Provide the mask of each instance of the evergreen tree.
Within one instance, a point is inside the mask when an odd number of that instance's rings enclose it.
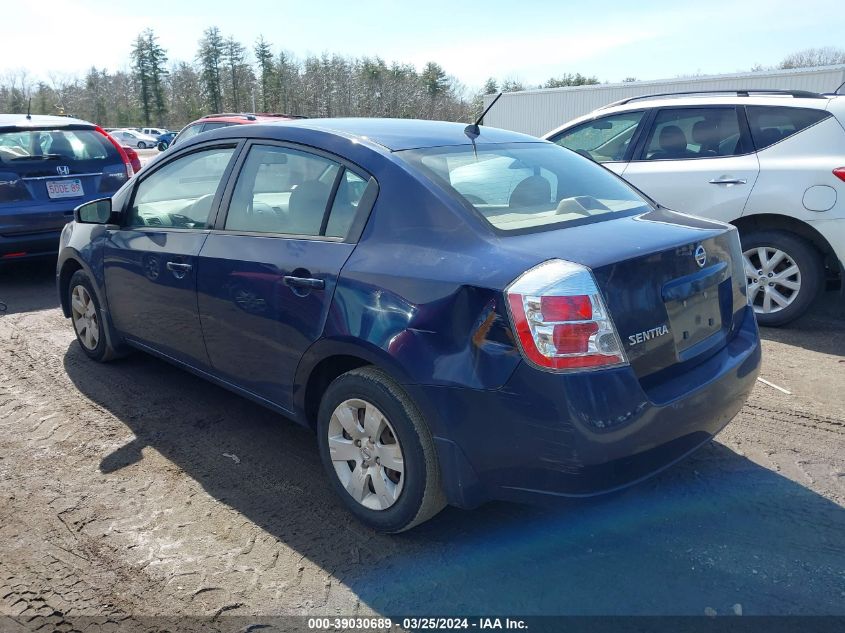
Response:
[[[272,110],[271,103],[271,87],[273,83],[273,77],[274,69],[272,47],[261,35],[255,45],[254,52],[259,72],[259,76],[261,100],[261,107],[264,112],[269,112]]]
[[[223,99],[220,75],[220,67],[224,61],[225,51],[225,43],[219,29],[215,27],[210,27],[204,31],[204,35],[199,44],[198,60],[201,68],[201,76],[207,109],[215,113],[222,112],[223,106]]]
[[[152,83],[149,53],[146,39],[143,34],[138,34],[131,50],[133,77],[140,90],[141,107],[145,126],[151,125],[152,103]]]
[[[147,29],[142,33],[145,44],[149,79],[152,96],[152,104],[156,117],[156,125],[164,126],[167,113],[167,97],[165,91],[165,82],[167,74],[166,64],[168,60],[166,50],[158,43],[158,39],[152,29]]]

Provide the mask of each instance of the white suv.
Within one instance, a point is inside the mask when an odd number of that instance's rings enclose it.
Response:
[[[845,97],[796,91],[722,91],[717,94],[703,93],[650,96],[623,100],[595,111],[546,134],[545,138],[586,156],[616,172],[660,204],[675,210],[729,222],[738,227],[743,245],[750,298],[761,325],[780,326],[801,315],[829,280],[845,283]]]

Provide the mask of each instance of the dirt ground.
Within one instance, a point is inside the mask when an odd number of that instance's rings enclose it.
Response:
[[[449,509],[427,524],[401,536],[380,536],[360,526],[339,506],[321,470],[313,435],[271,412],[141,353],[105,366],[90,362],[78,349],[70,326],[57,309],[51,265],[28,264],[0,270],[0,299],[8,303],[8,313],[0,317],[0,613],[23,619],[38,615],[58,620],[82,616],[200,615],[531,614],[845,614],[845,310],[840,296],[829,293],[807,317],[788,329],[764,331],[764,378],[792,392],[791,396],[759,382],[743,411],[712,444],[662,475],[619,494],[542,508],[496,503],[471,512]]]

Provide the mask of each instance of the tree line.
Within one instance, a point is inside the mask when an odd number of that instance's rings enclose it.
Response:
[[[419,72],[413,65],[387,61],[379,57],[353,57],[326,53],[298,59],[287,51],[275,51],[273,45],[262,36],[249,49],[234,38],[225,36],[216,26],[205,29],[194,60],[171,62],[153,30],[146,29],[133,41],[130,69],[112,72],[92,66],[83,77],[53,77],[35,80],[26,71],[8,72],[0,80],[0,112],[26,112],[29,106],[33,114],[70,114],[108,127],[149,126],[178,128],[206,114],[222,112],[278,112],[312,117],[351,116],[469,120],[480,106],[480,95],[470,95],[465,87],[435,62],[428,62]]]
[[[0,77],[0,112],[26,112],[29,106],[33,114],[69,114],[109,127],[157,126],[176,129],[208,113],[253,111],[286,113],[311,117],[351,116],[415,118],[472,121],[482,112],[482,95],[528,89],[599,84],[598,77],[566,72],[539,85],[530,85],[513,78],[489,78],[479,91],[472,92],[432,60],[419,70],[413,65],[372,57],[353,57],[327,53],[298,58],[286,51],[277,49],[261,35],[250,48],[215,27],[207,28],[198,43],[195,60],[173,62],[152,29],[143,30],[132,43],[130,68],[112,72],[92,66],[83,77],[53,76],[35,79],[25,70],[7,73]],[[783,59],[778,68],[786,68],[845,63],[845,50],[829,47],[798,51]],[[637,81],[632,76],[622,81]]]

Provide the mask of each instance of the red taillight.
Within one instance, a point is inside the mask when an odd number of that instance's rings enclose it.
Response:
[[[598,323],[589,320],[588,322],[559,324],[554,326],[553,335],[553,342],[556,352],[564,354],[586,354],[589,350],[589,341],[590,337],[598,332]]]
[[[131,161],[126,153],[117,140],[100,127],[96,125],[95,130],[107,138],[115,148],[123,161],[125,167],[127,179],[132,177],[135,174],[132,166]]]
[[[838,178],[843,181],[845,181],[845,167],[841,167],[833,170],[833,174]]]
[[[21,252],[13,252],[7,253],[2,255],[2,258],[15,258],[22,257],[27,255],[27,252],[23,251]]]
[[[566,321],[590,319],[592,315],[592,306],[589,296],[583,295],[576,296],[541,296],[540,303],[543,320],[548,321]]]
[[[627,363],[620,341],[590,270],[578,264],[561,260],[551,260],[528,271],[518,278],[506,291],[511,316],[522,351],[527,360],[540,367],[559,371],[616,366]]]

